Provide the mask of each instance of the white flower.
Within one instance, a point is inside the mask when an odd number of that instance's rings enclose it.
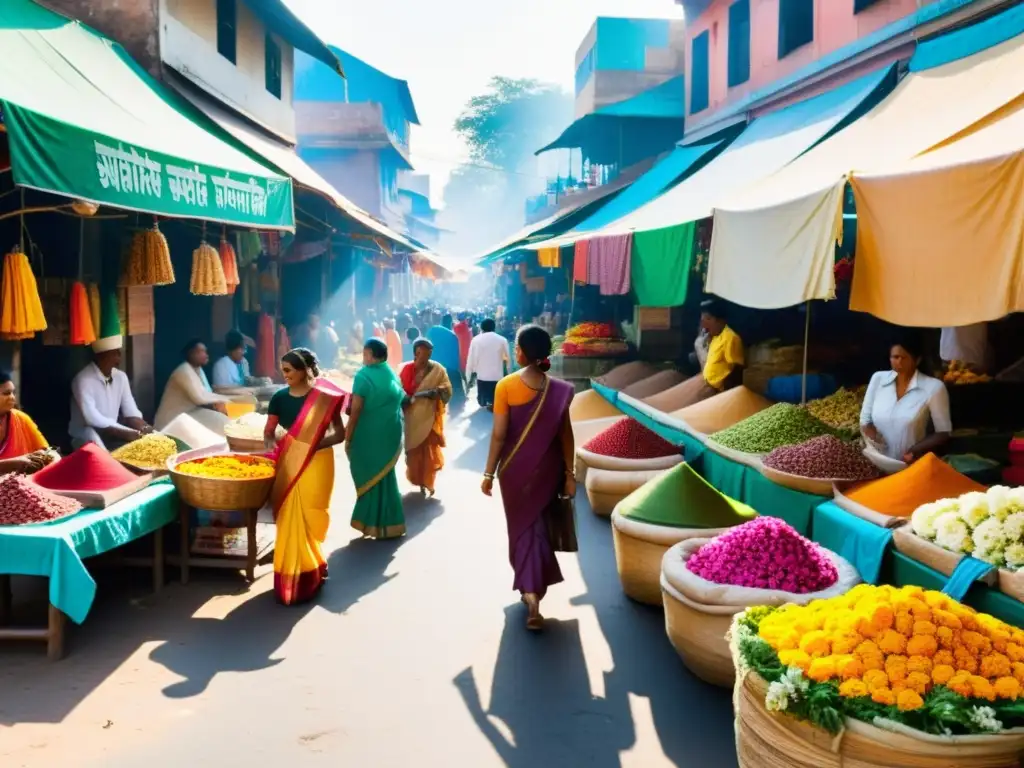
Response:
[[[913,512],[911,518],[911,522],[914,532],[918,535],[927,539],[934,540],[936,535],[935,522],[938,518],[948,510],[942,501],[922,505]]]
[[[936,533],[935,541],[941,546],[951,551],[969,553],[973,551],[974,545],[967,525],[955,512],[946,512],[935,521]]]
[[[998,732],[1003,730],[1003,725],[996,717],[996,713],[994,709],[990,707],[972,707],[969,711],[969,718],[977,727],[985,731],[994,732]]]
[[[1005,486],[992,486],[987,490],[986,495],[992,516],[1002,521],[1013,511],[1011,500],[1009,493],[1011,489]]]
[[[785,674],[785,678],[795,691],[800,692],[806,692],[809,687],[809,680],[803,675],[803,671],[797,667],[789,666]]]
[[[1007,492],[1007,498],[1010,508],[1015,511],[1019,511],[1024,510],[1024,486],[1011,488]]]
[[[991,512],[988,498],[984,492],[972,492],[963,495],[959,499],[959,517],[963,521],[972,529],[990,517]]]
[[[783,711],[787,709],[791,701],[795,701],[800,695],[808,690],[809,682],[803,675],[802,671],[796,667],[789,667],[779,680],[770,684],[766,695],[765,706],[770,711]]]
[[[1008,545],[1004,552],[1004,558],[1007,566],[1014,569],[1019,569],[1024,567],[1024,543],[1017,542]]]
[[[780,681],[778,682],[773,682],[769,685],[765,700],[765,706],[768,711],[784,711],[788,708],[789,700],[789,693],[787,687]]]
[[[1024,511],[1014,511],[1006,517],[1003,523],[1003,529],[1005,537],[1008,542],[1024,542]]]
[[[975,555],[990,562],[994,562],[993,555],[998,552],[998,559],[1002,559],[1001,554],[1006,545],[1006,541],[1002,525],[997,518],[992,517],[979,524],[974,530],[972,537],[975,547]]]

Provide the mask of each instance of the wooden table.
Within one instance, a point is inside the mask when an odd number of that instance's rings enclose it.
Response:
[[[193,557],[191,553],[191,545],[190,528],[192,507],[181,503],[179,516],[180,532],[180,551],[178,556],[169,558],[168,562],[179,567],[181,583],[185,585],[189,580],[191,566],[221,569],[244,570],[247,581],[251,583],[255,580],[255,570],[258,564],[257,522],[259,510],[237,510],[246,516],[247,550],[245,557],[228,555],[217,557],[206,556]]]

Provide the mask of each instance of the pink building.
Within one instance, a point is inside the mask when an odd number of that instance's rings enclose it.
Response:
[[[857,77],[884,64],[908,57],[919,40],[1012,5],[1017,0],[676,0],[683,6],[687,23],[688,44],[686,49],[687,95],[686,138],[691,141]]]

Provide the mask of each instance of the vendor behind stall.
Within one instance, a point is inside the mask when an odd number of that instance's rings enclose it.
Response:
[[[919,369],[922,353],[920,344],[916,338],[909,336],[890,346],[891,370],[877,372],[871,378],[862,408],[860,421],[862,433],[876,448],[889,458],[911,463],[930,452],[938,452],[949,440],[952,429],[948,393],[943,382],[924,373]]]
[[[94,360],[72,380],[71,416],[69,430],[73,447],[77,449],[88,443],[94,443],[108,450],[112,450],[153,431],[144,420],[131,392],[130,383],[126,374],[117,368],[121,364],[123,339],[120,335],[110,335],[99,339],[92,344]]]
[[[736,379],[741,374],[745,359],[744,347],[741,338],[728,324],[724,305],[719,301],[711,299],[702,303],[701,328],[708,336],[707,356],[703,366],[703,377],[708,386],[717,393],[739,383]]]
[[[46,440],[32,419],[26,414],[16,408],[16,389],[11,374],[0,371],[0,475],[13,472],[30,473],[34,472],[50,463],[55,457]]]
[[[201,424],[217,434],[223,434],[223,430],[228,421],[226,405],[232,398],[223,395],[215,394],[205,374],[204,367],[210,361],[206,346],[197,338],[187,343],[182,352],[184,360],[172,373],[165,387],[155,418],[155,428],[163,429],[174,419],[185,412]]]
[[[214,392],[225,393],[243,388],[250,384],[251,375],[249,363],[245,356],[247,345],[244,335],[237,331],[231,331],[226,335],[225,342],[226,354],[215,363],[212,370],[212,385]]]

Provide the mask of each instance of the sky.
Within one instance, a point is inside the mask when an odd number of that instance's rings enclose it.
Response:
[[[576,50],[597,16],[625,16],[643,18],[682,18],[681,8],[671,0],[427,0],[285,0],[292,10],[326,42],[344,49],[390,75],[408,80],[422,125],[411,134],[412,161],[418,171],[431,173],[431,200],[439,206],[448,174],[465,158],[465,148],[451,126],[468,99],[484,91],[492,75],[537,79],[560,84],[572,92]]]

